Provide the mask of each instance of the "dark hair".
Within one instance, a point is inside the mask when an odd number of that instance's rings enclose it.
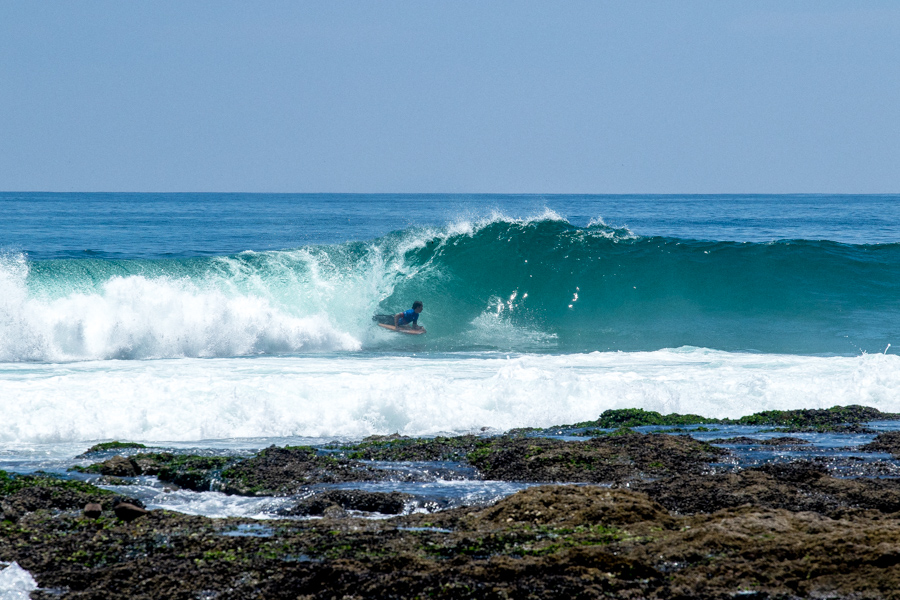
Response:
[[[414,310],[417,308],[423,308],[423,304],[421,301],[417,300],[415,301],[414,301],[412,305],[412,309]]]

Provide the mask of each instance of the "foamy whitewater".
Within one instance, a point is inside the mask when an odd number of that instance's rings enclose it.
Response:
[[[265,446],[283,438],[356,439],[373,434],[429,435],[546,426],[594,419],[605,409],[630,407],[731,418],[763,410],[861,404],[900,413],[900,360],[895,353],[900,329],[900,198],[889,196],[540,197],[34,194],[0,194],[0,468],[15,466],[36,451],[71,456],[98,440]],[[424,302],[425,337],[401,336],[372,326],[372,314],[404,310],[417,298]]]
[[[415,436],[554,425],[595,419],[603,410],[636,406],[665,413],[697,413],[711,417],[736,417],[767,409],[825,408],[838,404],[861,404],[900,413],[900,357],[880,354],[851,357],[813,357],[732,353],[701,349],[685,348],[652,352],[599,352],[561,356],[552,355],[445,357],[275,357],[240,359],[87,362],[67,365],[6,364],[0,371],[0,395],[6,405],[0,443],[46,443],[116,439],[183,442],[234,438],[331,437],[356,439],[372,434],[392,432]]]

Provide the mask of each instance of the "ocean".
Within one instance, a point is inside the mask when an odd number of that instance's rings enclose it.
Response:
[[[758,195],[664,196],[6,193],[0,200],[0,470],[60,469],[97,440],[128,440],[180,448],[258,449],[273,444],[358,440],[373,433],[426,436],[549,426],[595,419],[605,409],[630,407],[731,418],[764,410],[860,404],[898,413],[900,406],[900,196]],[[402,336],[374,326],[371,315],[408,309],[414,300],[422,300],[424,336]]]

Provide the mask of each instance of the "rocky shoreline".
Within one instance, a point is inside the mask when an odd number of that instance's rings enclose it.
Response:
[[[771,411],[731,421],[630,410],[605,412],[597,421],[489,435],[417,439],[383,435],[350,445],[271,447],[252,455],[198,455],[117,442],[95,446],[82,455],[92,464],[74,466],[68,475],[0,473],[0,561],[19,563],[40,585],[31,598],[201,598],[205,599],[288,598],[900,598],[900,479],[894,478],[900,458],[900,431],[873,429],[872,423],[900,420],[900,416],[864,407],[836,407],[827,410]],[[273,519],[211,518],[146,507],[120,492],[134,478],[151,476],[175,488],[248,496],[292,498]],[[491,504],[413,511],[409,493],[366,489],[364,484],[440,479],[443,464],[458,465],[473,477],[534,484]],[[804,432],[868,435],[868,443],[794,459],[792,453],[811,446]],[[712,437],[725,424],[755,427],[758,434]],[[755,449],[784,451],[780,460],[747,460]],[[401,469],[398,464],[437,464],[433,469]],[[858,454],[877,453],[875,460],[863,460]],[[855,477],[840,476],[848,463]]]

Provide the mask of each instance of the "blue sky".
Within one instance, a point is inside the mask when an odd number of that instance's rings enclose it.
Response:
[[[537,2],[321,1],[188,2],[0,1],[0,190],[74,191],[421,192],[490,192],[553,193],[900,192],[900,3],[879,1]]]

